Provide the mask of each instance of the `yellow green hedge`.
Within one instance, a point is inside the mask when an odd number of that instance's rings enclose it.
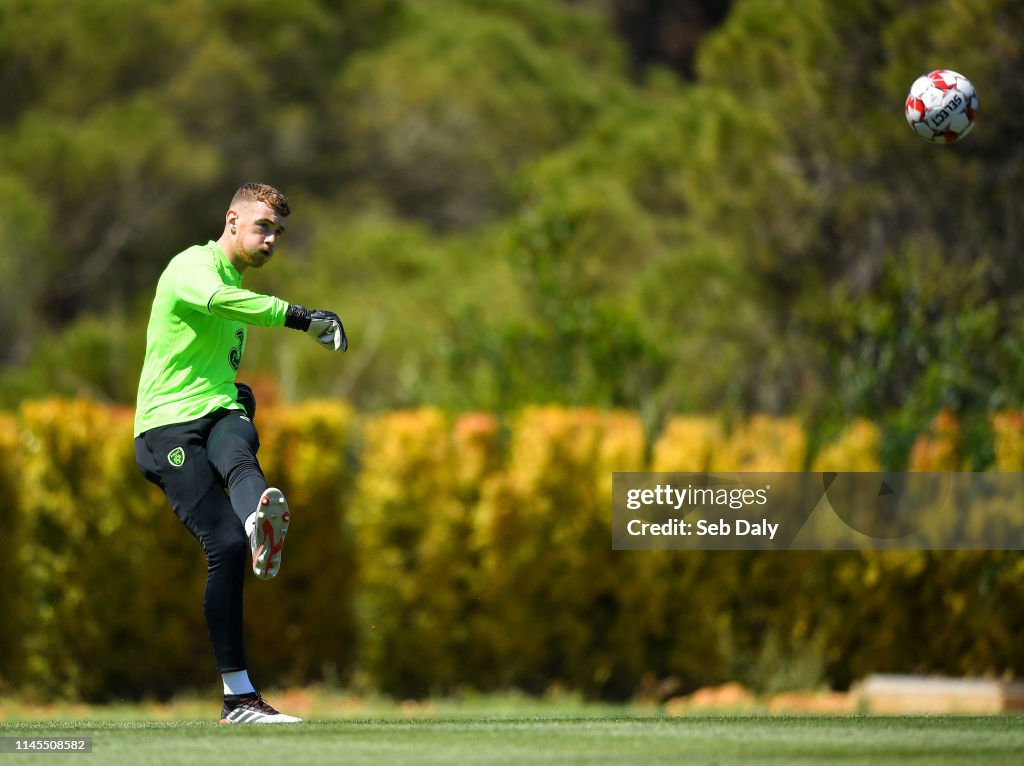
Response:
[[[871,422],[856,421],[812,456],[804,430],[792,419],[759,417],[733,425],[698,417],[675,417],[652,441],[635,413],[537,407],[505,419],[478,413],[453,416],[431,409],[359,415],[343,404],[327,401],[263,409],[258,416],[264,472],[288,494],[294,517],[282,572],[274,582],[246,581],[247,639],[256,680],[266,685],[324,680],[408,696],[516,687],[538,692],[557,684],[594,696],[624,697],[671,677],[677,690],[735,679],[766,689],[821,682],[843,685],[873,670],[1017,674],[1024,661],[1024,562],[1017,552],[718,552],[614,552],[609,544],[612,471],[723,471],[878,470],[880,433]],[[0,556],[0,604],[7,623],[0,648],[0,691],[49,698],[117,699],[218,685],[201,609],[205,570],[201,549],[135,467],[130,411],[83,401],[27,401],[16,413],[0,414],[0,492],[3,499],[5,556]],[[944,412],[910,450],[911,471],[964,470],[957,419]],[[1024,466],[1024,415],[1001,412],[992,418],[997,470],[1015,471]]]
[[[0,632],[0,692],[7,692],[17,688],[20,681],[16,676],[17,669],[24,665],[24,641],[21,632],[28,621],[29,607],[26,599],[21,563],[16,559],[20,553],[19,542],[22,538],[24,513],[20,495],[21,455],[19,427],[16,418],[0,412],[0,497],[4,498],[2,514],[3,522],[1,537],[4,553],[0,557],[0,614],[4,614],[8,629]]]

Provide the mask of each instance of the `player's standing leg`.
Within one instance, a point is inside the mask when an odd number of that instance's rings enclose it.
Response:
[[[249,680],[243,640],[243,595],[244,573],[248,558],[248,540],[240,523],[208,458],[205,441],[217,417],[208,417],[189,423],[153,429],[136,438],[136,460],[144,475],[163,489],[177,515],[201,544],[207,557],[208,572],[204,601],[204,612],[218,668],[222,675],[225,696],[221,720],[227,722],[291,723],[302,720],[280,713],[264,702]]]

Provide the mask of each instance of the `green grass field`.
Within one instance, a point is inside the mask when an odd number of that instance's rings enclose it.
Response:
[[[650,715],[574,715],[525,717],[473,715],[414,719],[389,717],[345,720],[316,720],[293,726],[223,726],[208,721],[164,720],[18,721],[0,725],[0,737],[48,736],[91,737],[93,753],[32,755],[29,763],[164,764],[333,764],[386,766],[390,764],[527,765],[600,764],[789,764],[926,764],[936,766],[959,764],[1024,764],[1024,716],[965,717],[767,716],[754,715],[665,717]]]

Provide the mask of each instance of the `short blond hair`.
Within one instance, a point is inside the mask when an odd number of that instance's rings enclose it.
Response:
[[[275,188],[264,183],[246,183],[236,191],[231,201],[231,207],[246,202],[261,202],[266,204],[274,210],[281,218],[286,217],[291,213],[288,201],[284,194]]]

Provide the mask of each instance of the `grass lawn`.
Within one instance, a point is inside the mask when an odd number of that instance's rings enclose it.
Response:
[[[900,717],[738,714],[667,717],[651,711],[603,706],[503,705],[499,702],[489,710],[487,704],[413,711],[397,708],[358,711],[370,716],[313,720],[294,726],[224,726],[205,720],[168,718],[181,711],[146,708],[109,708],[104,712],[64,710],[52,718],[12,720],[5,714],[0,737],[46,736],[92,737],[92,754],[33,754],[30,763],[161,764],[259,763],[264,764],[443,764],[447,765],[678,764],[926,764],[930,766],[1024,764],[1024,715]]]

